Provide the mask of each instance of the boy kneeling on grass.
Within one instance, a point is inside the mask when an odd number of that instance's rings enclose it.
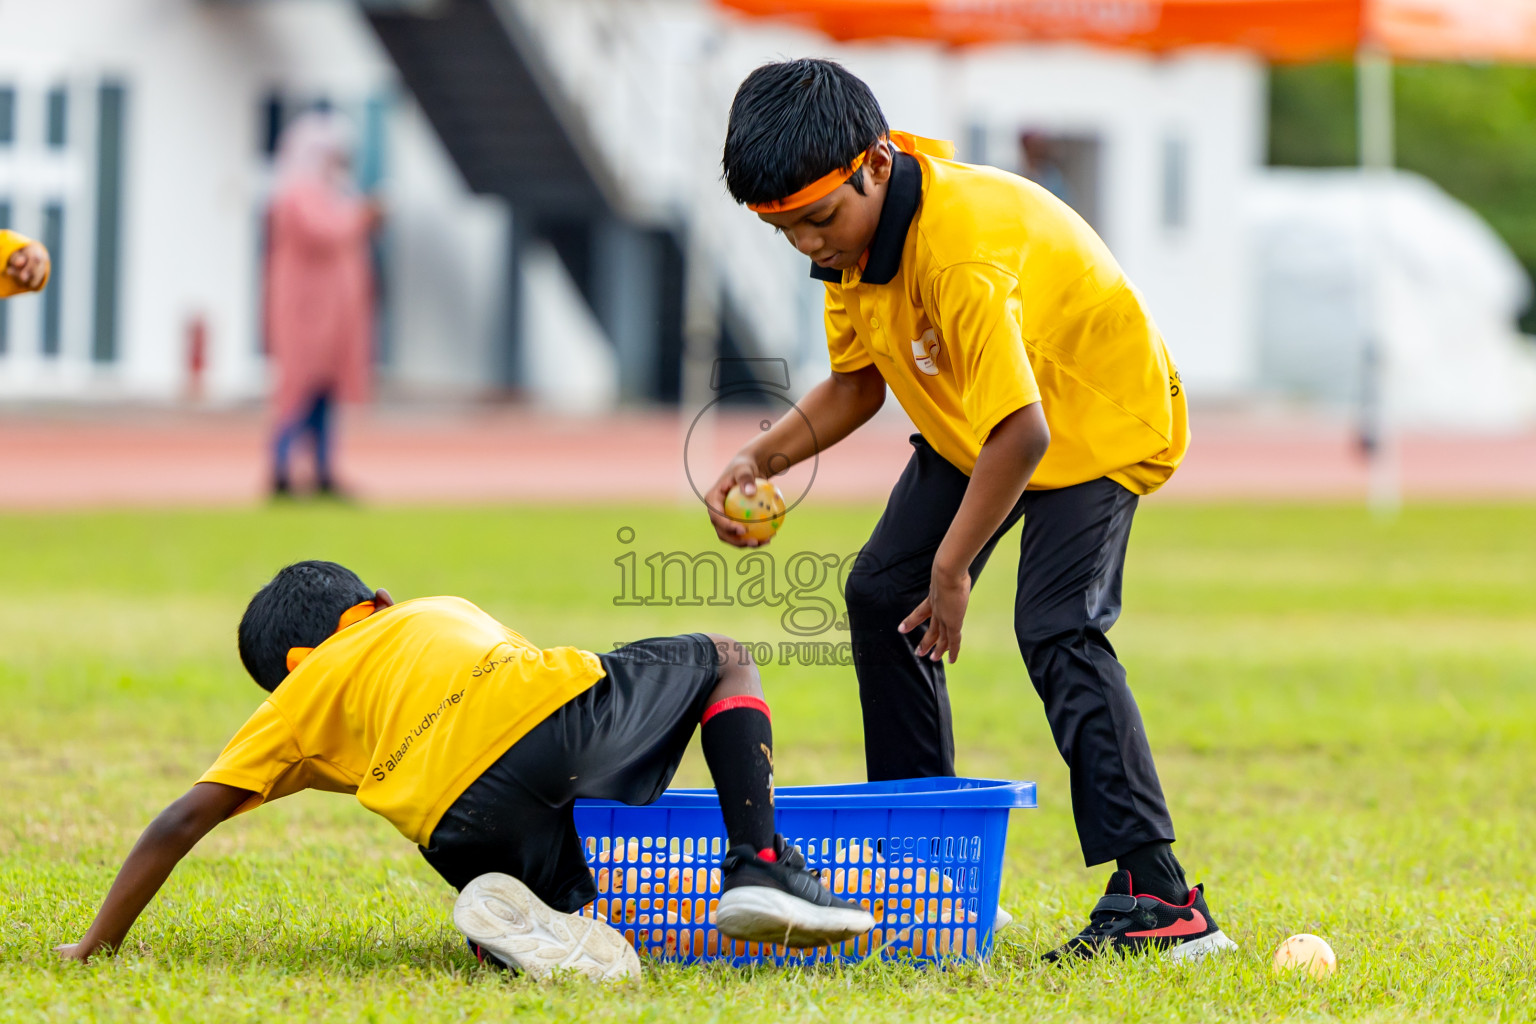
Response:
[[[602,656],[568,646],[541,650],[462,598],[432,597],[398,603],[335,562],[305,561],[285,568],[252,599],[239,626],[239,651],[246,669],[270,695],[193,787],[152,821],[130,853],[84,938],[57,950],[66,959],[85,960],[98,951],[115,949],[181,858],[221,820],[306,788],[351,793],[419,846],[428,863],[459,891],[453,918],[477,956],[542,978],[559,968],[602,980],[638,977],[639,957],[620,934],[601,920],[576,915],[598,895],[571,816],[574,800],[585,796],[646,805],[663,794],[700,722],[703,750],[717,787],[730,846],[724,858],[715,926],[729,938],[811,947],[840,942],[871,930],[871,914],[831,895],[774,827],[771,725],[757,670],[744,649],[723,635],[701,634],[643,640]]]

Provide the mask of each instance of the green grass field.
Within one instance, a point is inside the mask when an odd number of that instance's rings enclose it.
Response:
[[[622,555],[710,547],[698,512],[666,508],[455,511],[286,508],[245,512],[0,516],[0,1020],[703,1020],[1004,1018],[1021,1020],[1530,1019],[1536,963],[1536,899],[1530,879],[1536,805],[1536,507],[1415,508],[1385,525],[1354,509],[1160,506],[1145,505],[1132,542],[1124,617],[1112,636],[1132,675],[1182,838],[1177,850],[1241,954],[1189,969],[1147,960],[1042,968],[1036,955],[1080,926],[1107,873],[1082,867],[1068,806],[1066,777],[1011,639],[1012,538],[975,591],[962,661],[950,672],[962,773],[1038,780],[1041,808],[1013,816],[1003,898],[1019,920],[988,964],[933,971],[874,963],[843,969],[652,969],[637,991],[510,980],[474,966],[449,922],[450,892],[390,826],[343,796],[304,793],[222,826],[183,864],[116,957],[84,968],[54,962],[50,947],[79,937],[138,830],[200,773],[262,697],[234,656],[233,630],[245,598],[283,562],[314,556],[344,561],[400,598],[450,592],[471,598],[537,642],[604,648],[639,636],[710,628],[773,644],[785,638],[775,608],[616,606]],[[861,736],[851,669],[775,665],[765,670],[783,784],[861,778]],[[802,509],[775,543],[779,551],[854,552],[876,509]],[[1322,933],[1339,953],[1339,973],[1327,983],[1270,974],[1269,953],[1288,933]],[[703,783],[702,760],[691,754],[679,781]]]

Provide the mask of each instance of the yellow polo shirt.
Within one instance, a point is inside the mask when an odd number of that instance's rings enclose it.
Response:
[[[327,638],[277,687],[199,780],[250,790],[254,794],[236,813],[307,788],[354,794],[363,806],[387,818],[408,839],[425,846],[444,811],[492,762],[559,707],[588,689],[605,674],[597,655],[571,647],[538,648],[467,601],[453,597],[429,597],[387,607]]]
[[[1142,299],[1097,235],[1077,214],[1043,188],[1014,174],[940,158],[941,145],[919,140],[915,157],[922,172],[921,193],[893,278],[886,284],[864,283],[857,268],[826,286],[825,318],[832,370],[846,373],[874,364],[917,428],[939,454],[969,475],[991,430],[1011,412],[1038,401],[1050,427],[1051,445],[1028,487],[1053,490],[1107,476],[1138,494],[1148,494],[1166,481],[1180,463],[1189,442],[1186,403],[1176,368]]]
[[[15,252],[32,242],[32,240],[16,232],[0,228],[0,299],[30,291],[41,290],[47,283],[47,277],[35,288],[26,288],[4,271],[10,259]]]

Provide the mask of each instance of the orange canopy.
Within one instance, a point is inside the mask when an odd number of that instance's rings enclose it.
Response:
[[[1415,59],[1536,61],[1536,0],[719,0],[724,6],[746,14],[796,22],[842,40],[885,38],[922,38],[957,45],[998,42],[1071,41],[1153,50],[1202,45],[1240,47],[1276,60],[1300,60],[1346,55],[1369,45],[1397,57]]]

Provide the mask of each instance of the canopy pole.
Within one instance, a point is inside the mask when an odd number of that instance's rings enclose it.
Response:
[[[1364,284],[1365,329],[1359,415],[1359,443],[1369,465],[1368,502],[1373,513],[1385,518],[1395,515],[1402,504],[1398,446],[1388,391],[1390,348],[1386,338],[1385,281],[1387,194],[1395,161],[1393,63],[1391,56],[1383,50],[1369,45],[1357,51],[1357,110],[1359,134],[1359,158],[1363,182],[1365,247]]]

